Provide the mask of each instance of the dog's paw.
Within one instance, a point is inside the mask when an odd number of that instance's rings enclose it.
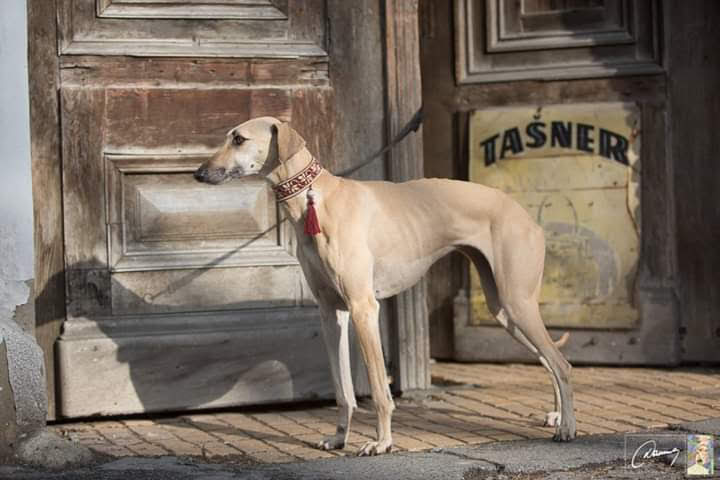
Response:
[[[546,414],[546,415],[543,426],[548,427],[556,427],[560,425],[561,415],[559,412],[554,411]]]
[[[384,441],[370,441],[365,444],[358,452],[358,456],[373,456],[385,453],[389,453],[392,448],[392,440],[386,440]]]
[[[566,426],[560,425],[557,429],[552,439],[557,442],[568,442],[574,440],[576,436],[575,428],[570,428]]]
[[[339,436],[335,435],[326,438],[317,443],[316,447],[322,450],[326,450],[327,451],[332,450],[343,449],[345,445],[345,441],[344,437]]]

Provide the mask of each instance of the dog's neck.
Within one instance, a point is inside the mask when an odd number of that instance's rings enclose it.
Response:
[[[290,198],[279,202],[289,215],[291,220],[296,224],[302,221],[307,209],[307,191],[311,186],[316,195],[316,204],[321,204],[323,199],[331,190],[338,179],[322,167],[320,172],[309,185]],[[315,159],[307,149],[303,148],[294,155],[283,162],[280,162],[265,178],[275,187],[303,172]]]

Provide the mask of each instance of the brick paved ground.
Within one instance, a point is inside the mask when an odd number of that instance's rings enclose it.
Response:
[[[55,430],[98,451],[118,457],[131,455],[148,456],[168,455],[193,456],[224,461],[278,463],[352,454],[374,436],[374,415],[369,404],[362,403],[353,420],[350,444],[344,451],[324,452],[310,446],[334,431],[335,410],[333,406],[270,407],[208,413],[199,413],[152,419],[121,419],[54,425]],[[394,450],[420,450],[519,439],[550,438],[554,430],[542,426],[545,413],[553,409],[553,395],[549,378],[542,367],[522,365],[435,363],[432,370],[435,387],[427,396],[397,399],[397,409],[393,418]],[[573,374],[579,435],[633,431],[720,416],[720,369],[694,368],[672,369],[575,367]]]

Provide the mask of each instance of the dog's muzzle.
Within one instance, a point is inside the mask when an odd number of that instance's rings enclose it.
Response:
[[[194,172],[194,177],[197,181],[216,185],[228,180],[233,179],[241,178],[245,176],[245,173],[238,167],[233,168],[229,171],[224,168],[209,169],[207,166],[202,166]]]
[[[226,170],[227,169],[221,168],[211,170],[204,166],[202,166],[196,170],[193,176],[196,180],[200,182],[214,184],[218,184],[222,182],[228,177]]]

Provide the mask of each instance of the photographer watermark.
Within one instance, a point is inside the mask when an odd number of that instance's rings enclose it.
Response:
[[[686,477],[717,477],[715,455],[719,452],[715,445],[715,439],[712,435],[702,434],[662,434],[642,433],[642,434],[625,434],[625,466],[630,469],[637,470],[647,466],[654,462],[661,462],[673,467],[684,470]]]

